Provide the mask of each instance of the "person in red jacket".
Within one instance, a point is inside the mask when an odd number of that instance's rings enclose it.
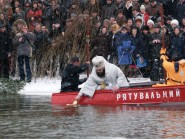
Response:
[[[143,21],[142,19],[143,22],[143,25],[147,25],[147,21],[149,20],[149,14],[147,13],[144,5],[141,5],[140,8],[140,12],[142,16]]]
[[[29,30],[30,31],[34,31],[35,24],[37,23],[41,23],[42,19],[41,16],[42,18],[42,10],[38,8],[37,1],[33,1],[32,5],[32,9],[29,10],[26,16],[28,22]]]

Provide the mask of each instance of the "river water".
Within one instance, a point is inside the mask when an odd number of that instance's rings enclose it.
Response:
[[[65,108],[61,106],[51,105],[50,100],[50,96],[10,95],[0,95],[0,139],[70,139],[122,139],[126,138],[131,139],[153,139],[168,138],[172,139],[181,138],[185,138],[185,107],[169,107],[145,106],[141,107],[137,106],[81,106],[77,108]]]

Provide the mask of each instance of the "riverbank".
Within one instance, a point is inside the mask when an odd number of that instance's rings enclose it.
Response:
[[[51,93],[56,93],[60,91],[60,87],[61,81],[60,77],[58,78],[50,78],[46,77],[44,78],[39,78],[35,80],[31,80],[33,81],[30,83],[26,83],[26,86],[20,91],[19,92],[20,94],[29,95],[45,95],[50,96],[53,94]],[[130,83],[146,82],[151,80],[147,78],[146,78],[129,78]]]

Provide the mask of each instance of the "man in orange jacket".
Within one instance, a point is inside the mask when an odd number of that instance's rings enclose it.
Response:
[[[166,49],[161,48],[160,54],[161,54],[160,58],[162,61],[162,65],[163,67],[166,71],[167,78],[166,79],[166,83],[162,84],[159,84],[153,85],[154,87],[157,86],[162,86],[179,85],[185,85],[185,59],[183,59],[179,60],[178,54],[174,54],[171,59],[170,61],[168,57],[166,54]]]

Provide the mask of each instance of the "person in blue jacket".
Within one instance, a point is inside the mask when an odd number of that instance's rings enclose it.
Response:
[[[128,76],[129,65],[132,64],[132,58],[133,60],[132,54],[135,48],[135,47],[132,43],[131,39],[128,33],[128,28],[125,26],[123,26],[121,30],[121,33],[119,37],[120,37],[121,43],[118,47],[117,45],[118,62],[119,67],[120,67],[125,75]]]

